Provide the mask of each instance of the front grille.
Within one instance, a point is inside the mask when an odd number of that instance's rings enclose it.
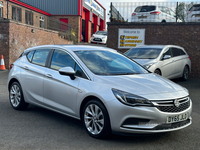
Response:
[[[178,101],[180,105],[178,107],[174,105],[176,104],[174,104],[175,98],[174,100],[158,101],[152,101],[152,102],[156,107],[158,109],[163,112],[174,113],[172,112],[176,113],[174,112],[180,112],[185,110],[189,108],[190,106],[190,98],[188,97],[184,97],[186,98],[181,98],[176,100]]]

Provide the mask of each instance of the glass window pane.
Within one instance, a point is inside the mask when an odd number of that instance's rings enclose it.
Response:
[[[35,51],[32,51],[28,53],[27,58],[30,62],[31,62],[33,55]]]
[[[32,63],[37,64],[43,66],[45,66],[46,61],[49,51],[50,50],[36,50],[33,57]]]
[[[147,71],[134,62],[123,55],[116,52],[108,51],[75,51],[76,54],[83,62],[94,74],[101,75],[120,75],[135,74],[139,74],[148,73]]]
[[[70,55],[65,52],[61,50],[55,50],[53,55],[50,68],[58,70],[63,67],[72,67],[74,70],[75,64],[75,62]]]
[[[79,66],[77,63],[75,67],[75,73],[76,71],[75,75],[79,77],[81,77],[87,79],[87,77],[83,71]]]

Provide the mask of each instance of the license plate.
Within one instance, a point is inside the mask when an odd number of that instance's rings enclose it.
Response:
[[[96,38],[95,39],[96,41],[100,41],[102,39]]]
[[[200,17],[200,14],[196,14],[195,17]]]
[[[183,121],[188,119],[188,113],[186,112],[187,113],[178,114],[180,115],[168,116],[167,118],[167,122],[165,123],[173,123]]]
[[[138,19],[147,18],[147,16],[138,16]]]

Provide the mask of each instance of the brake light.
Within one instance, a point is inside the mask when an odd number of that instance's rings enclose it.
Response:
[[[187,11],[187,14],[190,14],[191,12],[192,11]]]
[[[132,13],[132,16],[135,16],[136,14],[137,13]]]
[[[11,64],[10,67],[10,71],[14,65],[15,64]]]
[[[154,15],[158,15],[162,12],[156,11],[152,12],[150,14]]]
[[[191,59],[190,56],[187,58]]]

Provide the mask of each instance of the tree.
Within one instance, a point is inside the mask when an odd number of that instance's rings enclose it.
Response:
[[[176,8],[176,16],[181,20],[184,22],[186,21],[187,13],[190,8],[195,4],[197,3],[192,2],[188,4],[184,3],[186,2],[181,2],[181,4],[180,2]]]

